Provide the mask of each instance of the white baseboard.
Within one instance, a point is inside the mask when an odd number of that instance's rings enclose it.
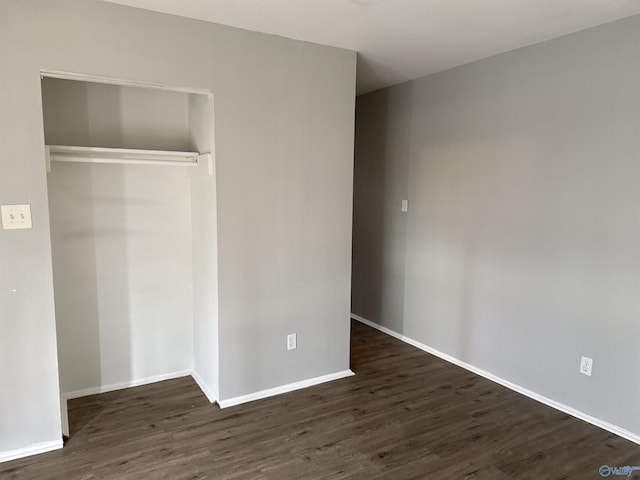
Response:
[[[63,444],[62,439],[54,441],[37,443],[28,447],[4,452],[0,452],[0,463],[18,459],[29,456],[48,452],[62,448]]]
[[[67,392],[62,394],[63,399],[67,400],[81,397],[114,391],[122,389],[145,385],[165,380],[174,379],[192,375],[193,370],[185,370],[181,371],[147,377],[136,380],[94,387]]]
[[[132,381],[77,390],[61,394],[62,409],[62,430],[64,435],[68,436],[69,432],[67,412],[67,401],[71,399],[92,395],[114,391],[122,389],[145,385],[165,380],[191,376],[198,385],[210,402],[214,403],[216,399],[212,392],[206,385],[195,371],[191,370],[184,370],[176,372],[148,377]],[[62,448],[63,444],[62,439],[58,441],[38,443],[31,446],[20,449],[4,452],[0,452],[0,463]]]
[[[627,430],[623,428],[587,414],[561,403],[520,386],[458,359],[404,335],[398,333],[386,327],[379,325],[356,314],[351,314],[351,318],[391,336],[424,351],[494,382],[546,405],[610,432],[635,443],[640,445],[640,435]]]
[[[190,374],[203,393],[211,403],[217,403],[217,397],[214,393],[207,385],[199,374],[195,370]]]
[[[217,400],[210,390],[195,371],[191,370],[184,370],[175,372],[148,377],[128,382],[122,382],[114,384],[77,390],[70,392],[62,393],[61,398],[62,406],[61,410],[62,430],[63,435],[69,437],[68,411],[67,404],[68,400],[86,396],[104,393],[139,386],[145,385],[161,381],[191,376],[212,404]]]
[[[145,385],[165,380],[179,378],[192,375],[192,370],[181,371],[158,375],[127,382],[123,382],[107,385],[87,388],[64,393],[61,394],[61,412],[62,434],[68,437],[69,435],[68,410],[67,405],[68,400],[91,395],[99,394],[133,387]]]
[[[231,398],[226,400],[220,400],[218,403],[221,408],[225,408],[285,393],[305,388],[327,382],[355,375],[350,369],[309,379],[284,385],[277,387],[256,392],[249,394]]]

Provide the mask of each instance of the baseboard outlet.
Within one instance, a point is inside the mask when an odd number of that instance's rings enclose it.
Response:
[[[218,403],[221,408],[226,408],[245,403],[297,390],[302,389],[323,383],[348,377],[353,376],[354,372],[349,370],[342,371],[309,379],[288,384],[273,388],[260,391],[245,395],[235,397],[225,400],[220,400]]]
[[[214,393],[207,385],[199,374],[195,370],[190,374],[203,393],[211,403],[217,403],[217,397]]]
[[[617,435],[635,443],[640,445],[640,435],[634,433],[623,428],[587,414],[516,384],[474,366],[404,335],[398,333],[386,327],[382,326],[355,314],[351,314],[351,318],[424,351],[494,382],[548,406],[579,419]]]
[[[4,452],[0,452],[0,463],[11,461],[29,456],[48,452],[59,449],[63,447],[63,439],[49,442],[43,442],[31,445],[31,446],[19,449]]]
[[[92,395],[104,393],[134,387],[141,386],[161,381],[179,378],[192,375],[193,370],[184,370],[181,371],[147,377],[136,380],[126,382],[122,382],[108,385],[93,387],[67,392],[62,394],[63,399],[67,400]]]

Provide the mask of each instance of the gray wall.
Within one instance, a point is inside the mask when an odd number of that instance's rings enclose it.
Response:
[[[633,17],[358,97],[357,102],[354,210],[353,312],[473,365],[557,401],[640,434],[640,348],[640,148],[640,17]],[[594,358],[592,378],[577,372],[581,354]],[[409,198],[409,213],[400,213],[401,199]]]
[[[50,243],[39,70],[43,68],[70,71],[213,90],[215,106],[218,218],[220,374],[220,398],[224,399],[349,368],[349,308],[355,53],[181,18],[92,1],[66,0],[0,0],[0,199],[0,203],[31,203],[34,229],[0,232],[0,441],[0,453],[60,439],[60,422]],[[285,335],[293,331],[298,333],[298,350],[286,353]]]

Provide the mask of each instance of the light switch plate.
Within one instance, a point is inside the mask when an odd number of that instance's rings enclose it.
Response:
[[[4,230],[15,229],[28,229],[32,228],[31,212],[29,204],[24,204],[20,205],[2,205],[1,207],[2,225]]]
[[[408,200],[402,200],[401,209],[402,212],[408,212]]]
[[[287,350],[293,350],[297,348],[297,336],[296,332],[291,334],[287,335]]]

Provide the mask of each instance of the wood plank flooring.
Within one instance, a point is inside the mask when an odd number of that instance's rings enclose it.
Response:
[[[209,403],[190,377],[70,401],[71,437],[63,450],[0,464],[0,479],[228,479],[275,480],[298,479],[491,479],[598,479],[600,465],[640,465],[640,446],[545,406],[423,352],[354,321],[352,328],[352,367],[356,376],[295,392],[222,410]]]

